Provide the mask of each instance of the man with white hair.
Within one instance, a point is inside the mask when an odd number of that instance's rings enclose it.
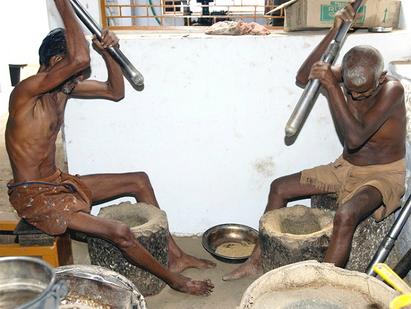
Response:
[[[324,261],[332,263],[339,267],[344,267],[348,261],[353,235],[359,223],[371,215],[379,222],[400,207],[400,199],[404,193],[405,173],[405,158],[406,114],[404,99],[404,90],[400,82],[386,74],[381,54],[372,46],[357,46],[348,51],[344,57],[341,66],[332,66],[319,60],[344,21],[354,19],[355,12],[349,4],[337,14],[333,27],[302,65],[296,77],[297,84],[303,87],[307,84],[309,79],[319,79],[328,101],[330,110],[337,130],[342,139],[344,148],[342,155],[334,162],[276,179],[272,182],[265,212],[285,207],[288,201],[320,194],[336,193],[338,207],[334,220],[333,231]],[[261,272],[261,249],[258,243],[250,258],[243,264],[232,272],[224,276],[223,280],[232,280]]]

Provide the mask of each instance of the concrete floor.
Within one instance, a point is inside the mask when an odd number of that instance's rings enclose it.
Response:
[[[221,262],[215,259],[202,248],[201,243],[201,238],[197,237],[175,237],[176,241],[180,247],[188,253],[196,256],[213,260],[217,263],[217,268],[210,270],[204,270],[190,269],[183,272],[184,275],[196,279],[210,279],[215,286],[213,293],[209,297],[193,296],[181,293],[173,290],[167,286],[157,295],[145,298],[148,309],[199,309],[203,308],[224,309],[235,309],[239,304],[242,296],[244,292],[251,283],[258,278],[257,276],[230,282],[225,282],[221,280],[222,275],[234,269],[239,264],[230,264]],[[77,241],[73,241],[74,264],[90,264],[87,249],[87,244]]]

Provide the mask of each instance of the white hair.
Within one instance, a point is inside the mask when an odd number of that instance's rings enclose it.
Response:
[[[356,46],[349,50],[345,55],[342,62],[342,72],[344,80],[350,80],[351,83],[357,86],[361,86],[366,83],[369,76],[367,72],[371,71],[374,75],[374,81],[377,81],[383,72],[384,68],[384,63],[383,58],[381,54],[378,50],[371,46],[365,45],[359,45],[361,46]]]

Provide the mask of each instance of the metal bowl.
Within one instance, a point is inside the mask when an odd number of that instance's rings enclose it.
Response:
[[[241,243],[242,241],[246,241],[251,243],[256,244],[258,240],[258,231],[248,226],[239,224],[229,223],[227,224],[223,224],[212,227],[205,232],[202,237],[202,244],[206,251],[207,251],[213,256],[217,259],[224,262],[233,263],[241,263],[245,261],[250,255],[238,257],[239,256],[232,256],[222,255],[216,252],[217,247],[225,243]]]
[[[377,26],[373,27],[369,27],[368,30],[369,32],[382,33],[387,33],[392,31],[392,27],[384,27],[380,26]]]

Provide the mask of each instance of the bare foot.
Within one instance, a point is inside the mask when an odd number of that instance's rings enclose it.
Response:
[[[169,286],[176,290],[181,292],[190,294],[195,295],[207,296],[210,295],[214,287],[212,283],[209,279],[201,281],[192,279],[179,275],[179,279],[174,283]]]
[[[247,261],[231,272],[227,274],[222,277],[222,280],[227,281],[236,280],[247,276],[256,275],[262,273],[262,268],[260,263],[251,260],[247,260]]]
[[[183,253],[180,257],[178,257],[170,255],[169,258],[169,270],[172,272],[178,273],[183,271],[188,268],[192,268],[205,269],[213,268],[217,265],[214,262],[204,259],[197,258],[187,254]]]

